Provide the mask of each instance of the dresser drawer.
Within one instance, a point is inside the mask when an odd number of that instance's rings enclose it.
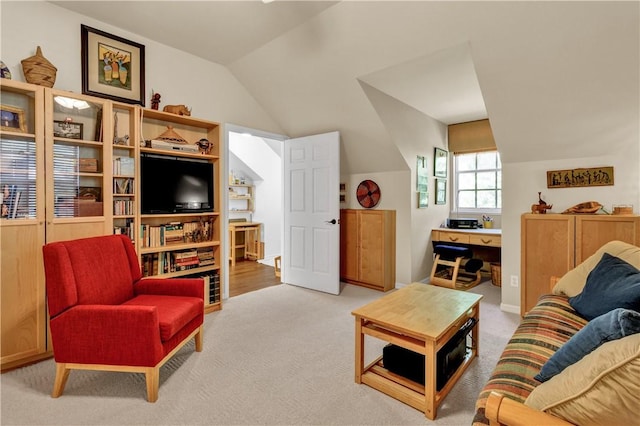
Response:
[[[497,235],[469,235],[469,243],[473,245],[477,245],[497,247],[501,247],[501,236]]]
[[[439,231],[439,241],[444,242],[452,242],[466,244],[470,244],[470,239],[468,234],[461,233],[455,232]]]

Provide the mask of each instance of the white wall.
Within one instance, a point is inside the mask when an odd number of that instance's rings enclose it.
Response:
[[[152,90],[162,95],[160,108],[168,104],[186,104],[192,108],[192,116],[217,122],[232,122],[238,124],[249,124],[253,127],[276,133],[283,133],[277,124],[236,79],[227,68],[133,34],[42,1],[11,2],[1,1],[1,50],[2,60],[9,68],[14,80],[24,80],[20,61],[33,55],[37,45],[41,46],[44,55],[58,70],[54,88],[81,93],[82,89],[80,52],[80,25],[84,24],[145,45],[146,60],[145,103],[148,107]]]
[[[435,205],[434,151],[435,147],[447,149],[447,126],[436,120],[361,81],[362,87],[385,127],[390,138],[399,151],[406,165],[408,181],[400,183],[394,190],[402,195],[402,210],[406,210],[406,217],[398,217],[397,232],[403,239],[398,238],[397,263],[396,275],[399,282],[408,283],[428,279],[433,263],[433,250],[431,242],[431,230],[440,226],[448,216],[450,201],[449,194],[445,205]],[[427,162],[429,203],[427,208],[419,208],[416,189],[417,156],[426,157]],[[407,272],[401,269],[401,265],[408,268]]]

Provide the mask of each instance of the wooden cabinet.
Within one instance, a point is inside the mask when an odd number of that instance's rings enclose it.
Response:
[[[102,235],[112,233],[111,213],[112,189],[111,173],[112,153],[110,148],[113,136],[112,117],[112,102],[83,95],[46,88],[45,93],[45,138],[46,159],[45,168],[47,176],[46,183],[46,241],[50,242]]]
[[[392,210],[361,210],[341,209],[340,228],[341,263],[340,268],[341,279],[346,282],[385,291],[395,288],[396,238],[396,212]]]
[[[550,280],[552,276],[560,277],[581,263],[609,241],[618,240],[640,246],[640,216],[602,215],[524,214],[521,218],[521,312],[523,315],[534,306],[541,295],[550,292]]]

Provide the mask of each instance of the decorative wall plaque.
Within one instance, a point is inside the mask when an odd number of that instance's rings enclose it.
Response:
[[[578,187],[601,186],[610,186],[614,185],[614,167],[597,167],[595,168],[583,168],[551,171],[547,171],[547,188],[565,188]]]

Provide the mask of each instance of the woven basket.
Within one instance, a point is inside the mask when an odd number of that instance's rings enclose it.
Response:
[[[492,284],[496,286],[501,287],[501,265],[498,263],[491,263],[490,265],[491,277]]]
[[[39,45],[35,55],[21,61],[24,75],[27,82],[30,83],[51,88],[55,84],[57,68],[43,56]]]

